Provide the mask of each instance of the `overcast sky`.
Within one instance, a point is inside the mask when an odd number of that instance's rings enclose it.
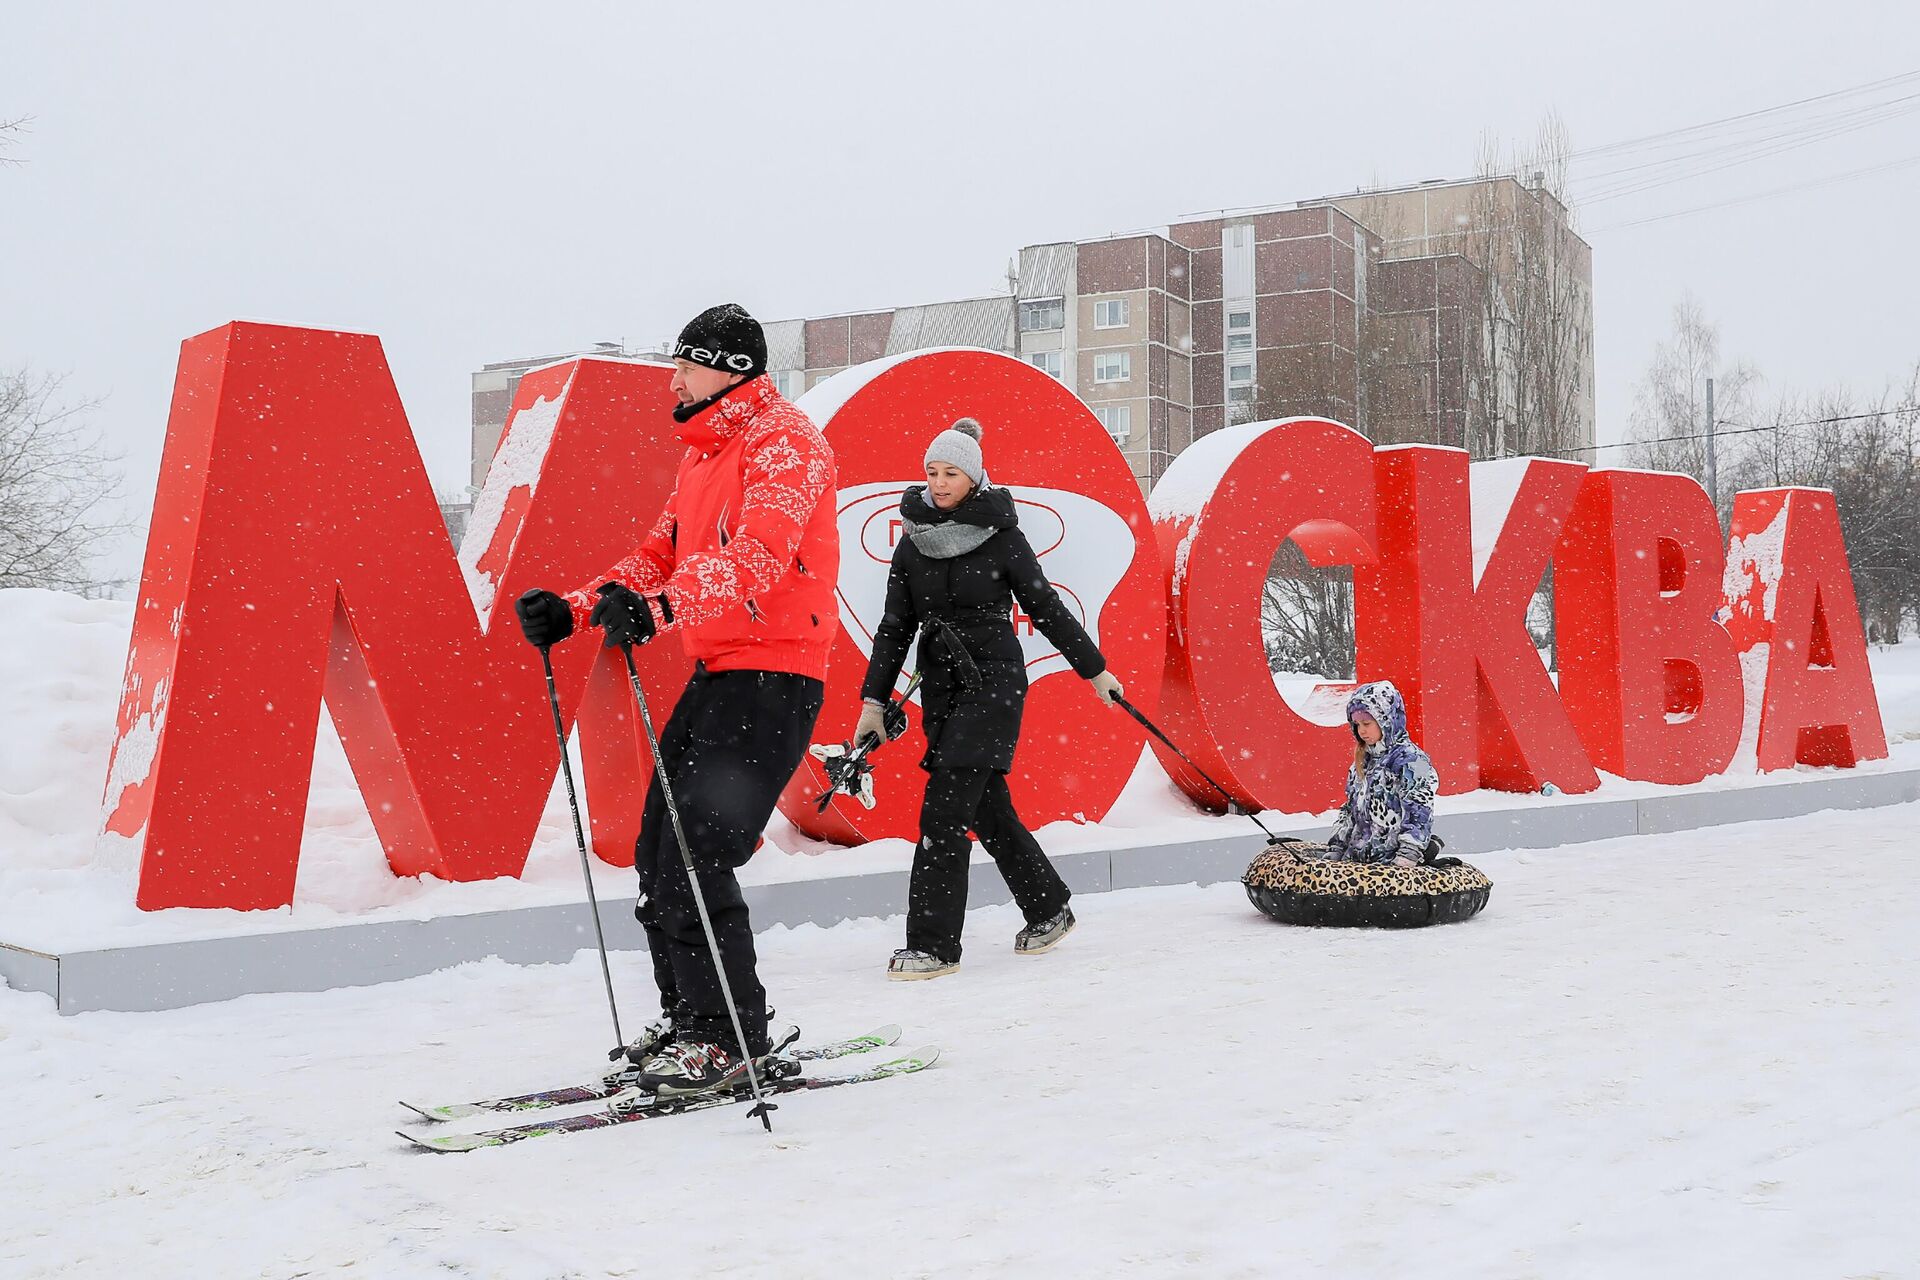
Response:
[[[736,299],[765,319],[940,300],[1003,291],[1007,259],[1020,245],[1156,226],[1185,215],[1470,172],[1483,131],[1521,140],[1552,110],[1585,150],[1920,70],[1920,20],[1913,5],[1700,3],[1578,5],[1016,4],[214,4],[175,0],[165,5],[9,4],[0,9],[0,118],[33,117],[0,178],[0,364],[65,372],[74,396],[104,398],[95,421],[126,458],[129,508],[149,508],[180,340],[238,317],[379,333],[436,484],[465,484],[470,372],[484,362],[611,341],[656,342],[710,302]],[[1920,359],[1920,117],[1914,83],[1833,103],[1862,128],[1578,210],[1594,252],[1600,438],[1621,437],[1637,379],[1684,292],[1721,325],[1725,353],[1757,366],[1771,390],[1879,389]],[[1663,154],[1643,150],[1575,165],[1590,192],[1624,184],[1606,175]],[[1797,185],[1801,190],[1631,227],[1620,224]],[[142,547],[132,540],[102,569],[135,572]]]

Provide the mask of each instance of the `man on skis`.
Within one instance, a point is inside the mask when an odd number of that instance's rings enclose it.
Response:
[[[767,346],[761,325],[737,304],[705,310],[684,328],[674,349],[677,435],[688,445],[665,508],[638,549],[594,583],[568,593],[530,592],[517,605],[524,635],[535,646],[551,645],[588,626],[603,627],[607,646],[645,643],[674,628],[696,667],[661,735],[660,747],[746,1044],[738,1042],[656,776],[649,790],[635,854],[640,892],[635,914],[644,926],[664,1015],[630,1048],[643,1089],[681,1094],[745,1084],[747,1054],[758,1059],[771,1048],[749,916],[735,872],[751,856],[779,795],[805,754],[820,707],[837,613],[834,596],[838,567],[835,458],[821,431],[765,377]]]

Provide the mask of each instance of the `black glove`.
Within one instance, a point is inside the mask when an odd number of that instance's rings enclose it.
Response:
[[[651,606],[647,598],[618,583],[608,582],[598,588],[600,597],[590,615],[590,622],[604,629],[604,647],[611,648],[627,645],[644,645],[656,637],[657,629]],[[671,623],[672,615],[665,594],[656,597],[664,620]]]
[[[567,638],[573,632],[573,620],[571,608],[558,594],[542,589],[532,589],[523,594],[515,603],[515,608],[523,634],[529,643],[544,649]]]

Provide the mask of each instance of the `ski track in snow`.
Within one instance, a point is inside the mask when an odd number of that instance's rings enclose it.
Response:
[[[1011,955],[1012,908],[972,912],[961,973],[924,985],[882,980],[898,919],[762,934],[762,971],[780,1013],[824,1037],[895,1020],[946,1056],[927,1074],[784,1102],[772,1141],[739,1108],[452,1157],[403,1150],[396,1097],[448,1100],[591,1075],[608,1038],[596,959],[526,969],[488,961],[378,988],[255,997],[166,1013],[56,1016],[45,997],[0,991],[0,1088],[12,1104],[0,1217],[0,1276],[520,1277],[1098,1275],[1526,1277],[1910,1275],[1920,1252],[1920,1082],[1913,1045],[1920,994],[1911,927],[1920,905],[1908,841],[1920,804],[1476,858],[1497,883],[1490,908],[1472,923],[1399,933],[1287,929],[1257,915],[1236,886],[1155,888],[1081,898],[1079,932],[1042,959]],[[613,959],[629,1027],[651,1012],[644,959],[628,952]]]

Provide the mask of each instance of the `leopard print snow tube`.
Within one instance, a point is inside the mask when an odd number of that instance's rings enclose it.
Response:
[[[1491,883],[1478,869],[1451,857],[1418,868],[1325,859],[1326,846],[1301,842],[1274,842],[1258,856],[1241,879],[1253,904],[1271,918],[1287,924],[1405,928],[1467,920],[1485,907],[1490,897]]]

